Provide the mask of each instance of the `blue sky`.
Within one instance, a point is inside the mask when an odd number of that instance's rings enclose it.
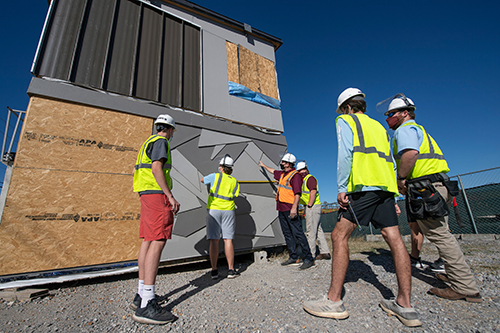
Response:
[[[215,11],[282,39],[284,43],[275,55],[285,131],[290,152],[307,161],[311,171],[319,180],[321,201],[336,202],[336,171],[337,143],[335,134],[336,100],[341,91],[348,87],[358,87],[367,95],[368,115],[378,120],[387,128],[384,116],[375,112],[376,103],[402,91],[417,105],[416,118],[437,141],[444,153],[453,175],[500,166],[500,129],[500,21],[498,17],[500,1],[383,1],[363,0],[354,2],[326,1],[309,2],[288,0],[242,2],[222,0],[199,0],[194,2]],[[28,104],[27,90],[31,77],[30,70],[48,6],[46,0],[8,1],[2,5],[3,16],[0,22],[1,33],[0,74],[2,78],[0,97],[0,131],[3,135],[8,106],[14,109],[25,110]]]

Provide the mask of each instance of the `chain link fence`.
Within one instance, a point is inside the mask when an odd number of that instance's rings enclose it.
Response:
[[[462,174],[453,176],[449,176],[451,180],[458,180],[460,189],[460,194],[455,198],[457,205],[459,214],[463,227],[459,226],[455,215],[453,206],[450,204],[449,226],[452,233],[457,234],[500,234],[500,167],[494,168]],[[410,235],[410,230],[407,219],[404,200],[398,200],[398,205],[401,209],[401,213],[399,217],[399,228],[402,235]],[[337,212],[334,208],[332,212],[322,214],[321,219],[322,228],[326,232],[331,232],[335,225],[337,217]],[[353,232],[353,237],[369,234],[380,234],[380,230],[374,228],[370,225],[369,227],[362,227],[361,231],[357,229]],[[327,204],[329,207],[336,204]]]

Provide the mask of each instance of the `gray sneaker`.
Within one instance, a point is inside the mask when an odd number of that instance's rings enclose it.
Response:
[[[381,308],[386,312],[391,315],[397,316],[400,321],[405,325],[409,327],[414,327],[423,325],[418,318],[418,314],[414,308],[405,308],[398,305],[395,299],[387,300],[383,299],[380,303]]]
[[[339,319],[344,319],[350,316],[349,315],[344,306],[343,301],[334,302],[328,299],[327,295],[324,295],[323,299],[318,300],[314,301],[308,301],[304,302],[303,307],[305,311],[313,315],[321,317]]]

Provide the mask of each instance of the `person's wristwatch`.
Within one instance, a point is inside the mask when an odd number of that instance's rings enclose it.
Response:
[[[406,180],[406,177],[403,177],[398,174],[397,175],[397,179],[400,180]]]
[[[308,208],[312,208],[312,205],[307,205]]]

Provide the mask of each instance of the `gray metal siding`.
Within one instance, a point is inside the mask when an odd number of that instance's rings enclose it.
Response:
[[[181,105],[182,60],[182,20],[166,15],[164,16],[163,62],[160,95],[160,102],[174,106],[180,107]]]
[[[110,48],[109,61],[109,69],[106,74],[104,89],[114,92],[129,95],[131,90],[132,75],[132,71],[134,67],[136,44],[140,10],[140,3],[131,1],[119,1],[119,5],[112,41]]]
[[[162,17],[161,12],[153,10],[145,5],[142,9],[143,12],[140,36],[140,42],[138,50],[138,58],[136,71],[137,75],[135,79],[135,96],[151,100],[158,100],[161,51],[162,23]]]
[[[200,28],[172,16],[151,5],[135,0],[53,0],[57,1],[49,14],[51,21],[41,38],[44,42],[37,56],[34,73],[39,76],[47,76],[117,93],[160,102],[174,106],[201,112],[201,37]]]
[[[184,81],[183,90],[183,106],[189,109],[198,110],[201,110],[200,99],[200,33],[199,29],[189,24],[184,23],[184,64],[183,75]]]
[[[42,49],[43,55],[43,61],[37,67],[39,75],[51,77],[68,81],[71,68],[76,42],[78,38],[81,23],[84,12],[86,1],[70,1],[58,0],[54,7],[55,12],[47,30],[48,34],[45,44]]]
[[[73,70],[73,77],[69,80],[93,87],[100,88],[102,85],[102,74],[104,70],[106,56],[108,48],[113,16],[115,9],[115,0],[109,0],[107,1],[93,1],[88,14],[88,18],[84,22],[82,30],[82,40],[79,52],[76,53],[75,62]]]

